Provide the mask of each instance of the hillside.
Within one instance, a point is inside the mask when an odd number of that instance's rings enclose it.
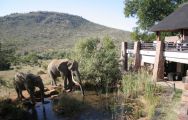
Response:
[[[94,37],[103,37],[107,35],[113,38],[114,41],[117,41],[116,44],[120,43],[122,41],[126,41],[130,39],[130,32],[128,32],[124,31],[103,26],[89,21],[81,17],[73,15],[61,13],[53,12],[29,12],[31,13],[26,13],[22,14],[18,13],[13,14],[2,17],[0,17],[0,39],[1,43],[5,46],[11,47],[12,46],[16,46],[18,52],[19,51],[44,51],[54,49],[64,49],[72,47],[74,45],[75,41],[83,38]]]

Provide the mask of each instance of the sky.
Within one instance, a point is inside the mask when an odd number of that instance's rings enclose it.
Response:
[[[86,19],[95,23],[96,23],[110,27],[120,29],[127,31],[132,31],[132,28],[137,26],[136,23],[137,19],[135,18],[125,18],[124,13],[124,0],[0,0],[0,16],[3,16],[8,15],[12,13],[25,13],[37,11],[49,11],[65,13],[81,16]]]

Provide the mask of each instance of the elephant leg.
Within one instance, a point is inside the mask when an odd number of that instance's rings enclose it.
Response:
[[[32,103],[35,104],[34,89],[32,86],[31,88],[27,88],[27,90],[30,96]]]
[[[64,79],[64,89],[67,90],[68,88],[67,80],[67,76],[65,76]]]
[[[52,87],[53,85],[57,86],[56,82],[56,78],[54,74],[51,72],[50,71],[50,76],[52,80],[51,83]]]
[[[15,88],[17,95],[17,99],[21,100],[20,91],[16,86]]]
[[[74,84],[72,80],[72,76],[70,75],[68,75],[67,79],[69,83],[68,86],[68,87],[70,90],[71,91],[72,91]]]
[[[42,80],[39,84],[40,93],[41,95],[41,100],[43,104],[44,102],[44,86],[42,82]]]
[[[21,100],[23,98],[24,100],[25,98],[22,93],[22,90],[20,90]]]
[[[41,96],[41,100],[43,104],[44,102],[44,88],[43,90],[41,89],[40,88]]]

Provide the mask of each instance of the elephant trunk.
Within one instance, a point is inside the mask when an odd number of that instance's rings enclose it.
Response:
[[[84,92],[82,86],[82,82],[80,78],[80,74],[79,71],[76,71],[74,72],[75,74],[80,83],[78,83],[78,82],[74,80],[73,73],[73,72],[71,73],[72,77],[72,80],[75,85],[79,86],[82,93],[84,96]]]

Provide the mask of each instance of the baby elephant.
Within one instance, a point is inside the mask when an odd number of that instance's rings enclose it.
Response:
[[[40,89],[41,99],[43,104],[44,102],[44,87],[41,77],[30,73],[25,73],[20,72],[16,73],[14,80],[14,82],[13,83],[17,93],[18,97],[18,99],[22,100],[20,99],[24,98],[23,94],[22,93],[23,90],[27,90],[30,96],[32,103],[35,104],[35,99],[34,95],[35,87],[37,87]]]

